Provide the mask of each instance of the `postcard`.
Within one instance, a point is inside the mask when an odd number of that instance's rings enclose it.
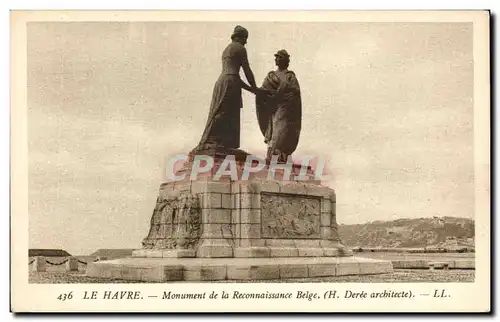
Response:
[[[11,311],[18,312],[487,312],[491,311],[490,145],[490,58],[489,11],[11,11]]]

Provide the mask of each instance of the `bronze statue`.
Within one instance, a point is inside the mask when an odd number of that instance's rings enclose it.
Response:
[[[216,147],[222,147],[228,149],[235,149],[239,148],[240,142],[240,110],[242,107],[242,88],[255,94],[259,91],[256,86],[254,75],[250,67],[245,46],[248,38],[248,31],[243,27],[237,24],[231,37],[232,41],[225,49],[222,54],[222,71],[214,86],[209,115],[207,121],[206,126],[199,144],[195,150],[201,150]],[[246,84],[240,77],[240,67],[242,68],[250,85]]]
[[[264,92],[257,93],[256,98],[256,107],[259,126],[264,137],[264,141],[268,145],[267,158],[268,162],[274,154],[278,156],[278,162],[286,162],[288,157],[296,150],[299,140],[301,128],[302,107],[301,104],[301,93],[299,83],[294,72],[288,69],[290,61],[290,56],[286,50],[279,50],[275,55],[275,61],[277,69],[269,72],[263,82],[262,88],[275,94],[269,95]]]

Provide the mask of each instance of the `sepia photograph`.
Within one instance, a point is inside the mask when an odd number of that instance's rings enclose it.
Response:
[[[78,300],[90,310],[102,310],[110,302],[133,309],[142,301],[175,301],[187,306],[210,299],[220,308],[246,301],[261,303],[280,300],[296,307],[299,300],[329,309],[322,301],[348,301],[353,308],[372,310],[386,301],[422,301],[423,305],[450,308],[452,301],[466,301],[465,290],[483,290],[484,300],[476,306],[489,309],[490,229],[489,11],[437,12],[368,12],[306,13],[213,12],[185,13],[161,12],[51,12],[12,12],[10,32],[24,35],[13,42],[13,69],[18,98],[12,100],[12,198],[18,198],[12,209],[12,268],[17,267],[13,281],[42,295],[46,286],[48,307],[62,305],[61,311],[74,309]]]

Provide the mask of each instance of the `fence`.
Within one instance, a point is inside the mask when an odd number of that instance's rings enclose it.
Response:
[[[68,272],[75,271],[79,271],[79,264],[86,265],[89,263],[79,259],[75,257],[69,257],[60,262],[53,262],[45,257],[41,256],[37,256],[32,259],[28,263],[31,271],[36,272],[47,272],[47,266],[60,266],[65,264],[65,270]],[[108,259],[105,257],[98,257],[91,262],[101,261]]]

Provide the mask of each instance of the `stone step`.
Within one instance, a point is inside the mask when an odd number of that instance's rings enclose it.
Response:
[[[265,280],[352,275],[372,274],[393,273],[393,267],[391,261],[354,257],[324,257],[318,258],[304,257],[286,258],[219,258],[215,259],[209,258],[126,258],[100,262],[90,263],[87,268],[87,276],[104,278],[150,282],[185,281],[241,280]]]

